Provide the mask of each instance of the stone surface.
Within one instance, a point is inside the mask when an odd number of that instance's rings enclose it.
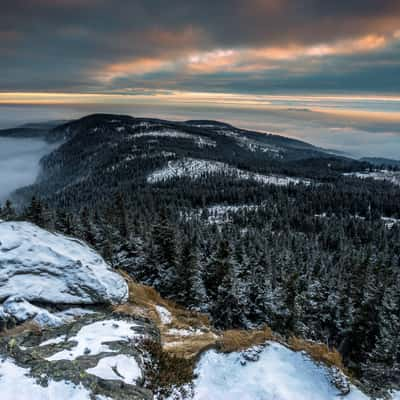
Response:
[[[4,301],[9,297],[22,295],[27,301],[34,302],[60,304],[88,304],[117,303],[126,302],[128,295],[128,288],[123,278],[112,270],[101,256],[81,241],[47,231],[27,222],[0,222],[0,301]]]
[[[26,301],[23,297],[14,296],[8,298],[3,304],[3,309],[6,314],[14,318],[18,323],[22,323],[26,321],[31,320],[35,322],[39,325],[43,327],[55,327],[63,325],[66,321],[62,318],[57,316],[42,308],[33,305]]]
[[[150,359],[144,344],[146,340],[159,341],[159,332],[151,322],[144,319],[104,311],[84,316],[72,323],[38,333],[26,332],[10,337],[0,337],[0,389],[8,387],[4,397],[2,392],[1,400],[17,400],[19,385],[31,386],[32,393],[37,393],[35,400],[50,399],[53,394],[64,391],[66,398],[106,400],[153,400],[153,394],[145,388],[145,361]],[[89,353],[75,350],[90,344],[94,331],[97,344]],[[59,387],[60,391],[55,391],[55,381]]]

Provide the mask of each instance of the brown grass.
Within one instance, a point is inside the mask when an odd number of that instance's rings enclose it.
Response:
[[[275,339],[272,330],[266,325],[263,329],[257,330],[228,330],[224,332],[221,339],[218,343],[219,348],[224,352],[230,352],[244,350],[252,346],[262,344],[269,340]]]
[[[129,302],[125,304],[114,307],[114,311],[120,313],[130,315],[139,315],[150,319],[155,322],[160,331],[163,349],[173,357],[188,359],[196,357],[204,348],[209,347],[215,344],[218,338],[211,326],[208,316],[200,313],[188,310],[169,300],[162,298],[156,290],[148,286],[137,283],[128,275],[122,271],[121,272],[127,282],[129,289]],[[171,335],[169,329],[184,329],[188,330],[195,329],[200,329],[204,334],[187,336]],[[163,324],[156,309],[157,305],[164,307],[171,313],[172,319],[171,323],[167,325]]]
[[[178,357],[165,351],[160,344],[152,341],[147,341],[143,345],[151,355],[153,360],[155,360],[155,364],[151,364],[146,375],[147,379],[147,383],[146,387],[155,393],[164,397],[171,394],[171,390],[175,387],[179,387],[185,384],[193,381],[194,375],[194,368],[195,360]]]
[[[192,336],[188,337],[172,337],[164,338],[163,346],[165,351],[179,358],[194,359],[205,350],[215,346],[219,337],[210,332],[206,332],[201,335]]]
[[[0,337],[8,337],[17,336],[26,332],[31,332],[40,335],[42,331],[39,325],[33,322],[29,321],[15,327],[11,329],[7,329],[1,332],[0,333]]]
[[[121,274],[127,282],[129,289],[129,303],[115,307],[114,311],[131,314],[139,310],[131,307],[135,305],[142,308],[142,314],[144,310],[149,318],[161,325],[161,321],[155,307],[157,305],[165,307],[172,315],[174,326],[178,329],[179,325],[188,326],[195,326],[192,324],[205,324],[209,325],[208,317],[202,314],[189,311],[170,300],[165,299],[153,288],[136,282],[124,272],[120,271]]]
[[[335,366],[342,370],[344,370],[343,362],[342,357],[338,351],[334,348],[330,348],[325,344],[307,341],[296,337],[292,337],[288,339],[288,344],[291,349],[295,351],[304,351],[308,353],[314,360],[318,362],[322,362],[330,366]]]

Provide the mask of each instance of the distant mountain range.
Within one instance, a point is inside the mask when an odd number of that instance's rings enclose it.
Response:
[[[371,157],[365,157],[360,160],[364,161],[376,166],[393,167],[400,167],[400,160],[388,159],[389,158]]]
[[[219,121],[197,120],[178,122],[148,118],[135,118],[123,115],[96,114],[61,124],[31,124],[12,131],[8,130],[0,133],[15,137],[41,136],[52,142],[61,142],[60,147],[41,160],[42,171],[36,184],[19,192],[29,196],[33,193],[57,202],[61,199],[68,204],[79,204],[95,202],[118,190],[130,191],[139,188],[166,184],[165,180],[187,179],[189,185],[194,184],[193,170],[196,170],[196,179],[207,177],[209,185],[214,180],[223,177],[225,182],[247,180],[256,184],[267,184],[279,182],[308,182],[312,180],[328,180],[345,172],[355,171],[369,165],[335,154],[302,141],[272,134],[244,130]],[[165,178],[153,180],[154,175]]]

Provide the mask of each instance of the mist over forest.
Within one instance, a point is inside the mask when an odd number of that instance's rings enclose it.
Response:
[[[39,160],[45,155],[55,148],[55,145],[46,143],[43,139],[23,138],[0,138],[0,203],[4,202],[10,195],[15,190],[23,186],[28,185],[34,182],[39,172]]]

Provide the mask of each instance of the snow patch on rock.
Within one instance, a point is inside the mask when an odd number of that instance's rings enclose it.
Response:
[[[61,335],[61,336],[54,338],[49,339],[39,344],[39,347],[42,347],[51,345],[58,344],[62,343],[66,341],[67,337],[66,335]]]
[[[157,305],[156,304],[156,309],[159,316],[162,324],[166,325],[171,323],[172,321],[172,314],[164,307]]]
[[[88,373],[99,377],[106,380],[118,380],[122,381],[127,384],[135,384],[137,380],[142,379],[142,373],[140,368],[137,362],[134,357],[130,356],[122,355],[115,356],[107,357],[101,359],[95,367],[86,370]]]
[[[14,296],[7,299],[3,304],[3,308],[4,312],[13,317],[20,323],[31,320],[39,325],[43,327],[58,327],[62,325],[66,322],[63,318],[57,316],[42,308],[35,306],[31,304],[23,298],[16,296]]]
[[[134,330],[138,325],[132,322],[115,320],[111,319],[109,320],[98,321],[81,328],[75,336],[69,338],[68,342],[77,343],[69,350],[63,350],[47,358],[48,361],[67,360],[74,360],[83,355],[96,355],[105,352],[115,352],[106,343],[123,341],[126,342],[136,337],[141,338],[143,337]]]

